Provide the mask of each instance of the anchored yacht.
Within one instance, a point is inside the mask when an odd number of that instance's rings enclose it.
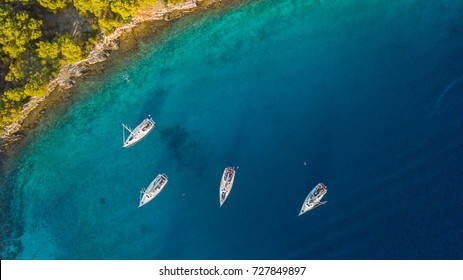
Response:
[[[307,212],[319,206],[326,204],[327,201],[320,201],[327,192],[327,187],[322,183],[318,183],[312,190],[308,195],[305,200],[301,208],[300,212],[298,216],[302,215]]]
[[[167,175],[163,174],[159,174],[151,183],[146,189],[146,190],[142,189],[140,193],[141,193],[139,207],[141,207],[149,202],[160,193],[167,183],[168,179]]]
[[[127,148],[133,145],[139,141],[143,138],[155,127],[155,123],[149,115],[147,119],[146,117],[136,128],[132,130],[130,127],[125,124],[122,124],[123,128],[123,148]],[[125,136],[125,130],[126,130],[130,133],[128,137],[126,139]]]
[[[223,173],[223,174],[220,185],[220,190],[219,197],[220,201],[220,205],[221,207],[227,198],[232,188],[234,180],[235,172],[234,168],[232,167],[226,167]]]

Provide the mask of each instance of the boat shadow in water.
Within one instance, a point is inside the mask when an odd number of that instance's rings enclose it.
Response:
[[[184,127],[179,125],[175,125],[161,130],[160,133],[160,138],[162,142],[164,142],[179,167],[188,167],[200,172],[204,169],[204,165],[206,161],[206,154],[199,144]]]

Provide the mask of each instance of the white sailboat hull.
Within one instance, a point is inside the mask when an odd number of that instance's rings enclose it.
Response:
[[[168,179],[167,175],[163,174],[159,174],[150,184],[144,191],[142,189],[142,195],[140,199],[139,207],[141,207],[147,204],[148,203],[158,195],[163,189],[167,183]]]
[[[327,202],[325,201],[320,201],[327,192],[327,187],[322,183],[318,183],[312,190],[308,195],[305,200],[303,204],[299,213],[299,216],[319,206],[323,205]]]
[[[124,138],[123,148],[127,148],[132,146],[138,142],[151,132],[154,127],[155,127],[155,123],[152,118],[146,118],[136,127],[132,130],[130,130],[127,126],[123,125],[124,129],[127,129],[130,133],[130,134],[125,140]]]
[[[230,167],[228,167],[224,170],[220,185],[219,198],[220,206],[222,206],[229,195],[233,186],[234,180],[235,172],[234,168]]]

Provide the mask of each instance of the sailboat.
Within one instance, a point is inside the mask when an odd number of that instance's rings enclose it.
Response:
[[[221,179],[219,197],[220,205],[221,207],[227,198],[232,188],[234,180],[235,172],[234,168],[232,167],[226,167],[223,173],[223,175]]]
[[[137,126],[133,130],[128,126],[126,124],[122,124],[123,130],[123,148],[127,148],[133,145],[139,141],[144,137],[155,127],[155,123],[151,116],[148,116],[148,118],[146,118]],[[130,133],[128,137],[126,139],[125,136],[125,130],[126,130]]]
[[[139,208],[146,204],[156,197],[163,189],[167,183],[168,179],[167,175],[163,174],[159,174],[150,184],[145,190],[143,189],[140,191],[141,195],[140,199]]]
[[[312,190],[308,195],[305,200],[301,208],[300,212],[298,216],[302,215],[307,212],[319,206],[323,205],[327,203],[327,201],[320,201],[327,192],[327,187],[322,183],[318,183]]]

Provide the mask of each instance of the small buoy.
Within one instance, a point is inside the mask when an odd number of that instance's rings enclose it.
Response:
[[[304,166],[307,166],[307,162],[305,161],[303,161]]]

